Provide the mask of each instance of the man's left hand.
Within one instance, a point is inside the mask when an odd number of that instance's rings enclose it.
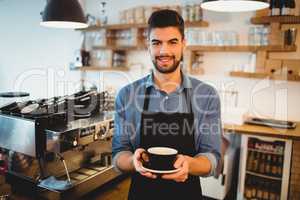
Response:
[[[189,164],[187,158],[183,155],[178,155],[176,162],[175,160],[174,166],[176,169],[181,168],[178,172],[170,174],[165,174],[161,176],[161,178],[171,180],[173,180],[177,182],[184,182],[188,179],[189,171]]]

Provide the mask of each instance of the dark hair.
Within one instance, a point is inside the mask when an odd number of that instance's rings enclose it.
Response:
[[[150,33],[153,28],[157,28],[172,27],[177,27],[182,37],[183,40],[184,36],[184,21],[180,14],[177,12],[173,10],[167,9],[161,9],[163,10],[154,11],[148,20],[148,38],[150,34]]]

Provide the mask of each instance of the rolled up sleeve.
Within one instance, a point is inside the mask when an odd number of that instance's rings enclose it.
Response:
[[[201,155],[207,157],[211,164],[211,171],[205,176],[215,176],[217,172],[216,171],[217,166],[221,157],[221,138],[222,132],[221,117],[220,100],[218,95],[216,91],[212,89],[207,98],[208,100],[206,106],[206,108],[202,110],[199,114],[199,119],[198,130],[199,134],[196,143],[198,149],[196,157]]]
[[[213,153],[199,153],[194,157],[203,156],[204,156],[210,161],[211,165],[211,171],[206,175],[201,176],[203,177],[215,176],[215,174],[218,162],[217,161],[216,155]]]
[[[125,116],[125,108],[126,110],[125,103],[125,91],[121,90],[118,94],[115,101],[115,111],[114,120],[115,122],[114,133],[112,141],[112,153],[113,161],[112,161],[114,166],[117,171],[120,171],[117,166],[116,163],[117,160],[120,155],[126,152],[133,152],[132,147],[130,143],[130,135],[128,132],[127,124]]]

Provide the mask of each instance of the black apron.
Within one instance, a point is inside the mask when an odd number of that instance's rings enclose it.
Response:
[[[189,113],[178,113],[148,112],[149,98],[151,87],[146,88],[143,111],[141,118],[141,127],[140,148],[146,149],[153,146],[160,146],[169,147],[177,149],[179,154],[187,155],[192,157],[196,155],[193,124],[194,122],[194,116],[192,110],[191,101],[187,89],[184,89],[185,96]],[[156,179],[151,179],[143,176],[136,172],[132,176],[131,184],[128,197],[128,200],[163,200],[167,199],[176,200],[198,200],[202,199],[200,180],[198,176],[189,175],[188,179],[184,182],[176,182],[172,180],[166,180],[159,177]],[[177,123],[179,128],[177,133],[175,135],[173,130],[172,134],[161,133],[155,129],[162,123],[168,124]]]

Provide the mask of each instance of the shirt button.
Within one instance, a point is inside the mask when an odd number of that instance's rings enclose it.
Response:
[[[169,97],[167,96],[165,97],[166,101]]]

